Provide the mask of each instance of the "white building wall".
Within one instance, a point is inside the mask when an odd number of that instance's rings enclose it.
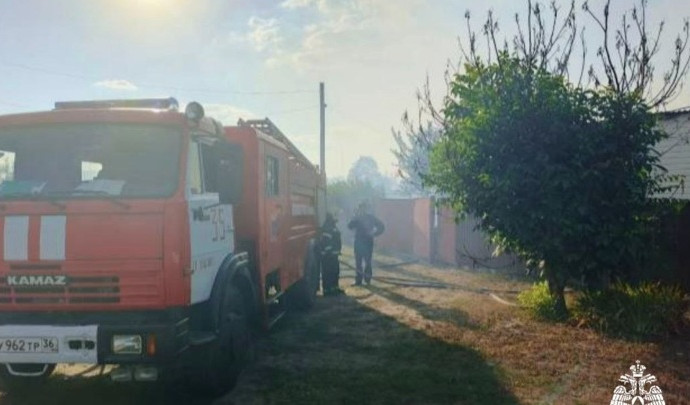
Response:
[[[657,145],[656,149],[660,154],[660,163],[667,169],[669,174],[682,176],[685,183],[683,187],[671,193],[666,193],[655,196],[660,198],[669,197],[690,200],[690,109],[685,109],[669,112],[663,114],[660,120],[661,127],[669,134],[669,138],[662,141]]]

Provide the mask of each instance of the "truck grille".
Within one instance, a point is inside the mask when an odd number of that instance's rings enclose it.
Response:
[[[120,281],[118,276],[90,276],[68,277],[66,286],[42,285],[38,286],[32,285],[9,285],[6,277],[0,277],[0,304],[111,304],[120,303]]]

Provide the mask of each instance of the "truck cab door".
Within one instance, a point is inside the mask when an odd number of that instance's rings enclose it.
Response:
[[[217,160],[214,145],[219,140],[208,137],[198,136],[191,139],[189,146],[187,168],[186,195],[188,207],[188,216],[190,233],[191,261],[191,304],[202,302],[209,299],[216,275],[222,262],[226,256],[234,251],[234,231],[232,205],[225,201],[221,202],[218,190],[218,181]]]

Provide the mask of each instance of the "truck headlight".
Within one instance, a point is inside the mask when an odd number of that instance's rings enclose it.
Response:
[[[114,335],[112,338],[112,350],[114,354],[142,354],[142,337],[139,335]]]

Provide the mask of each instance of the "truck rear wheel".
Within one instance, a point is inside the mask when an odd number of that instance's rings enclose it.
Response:
[[[23,392],[34,389],[38,386],[46,382],[55,369],[56,364],[0,364],[0,382],[2,390],[8,393],[19,392]]]
[[[316,299],[316,295],[319,288],[319,263],[312,249],[310,248],[306,256],[304,274],[303,278],[294,285],[290,291],[289,300],[295,308],[303,310],[311,308],[314,304]]]
[[[244,298],[239,288],[232,284],[226,292],[223,300],[218,322],[218,333],[217,340],[210,344],[199,348],[202,353],[194,353],[192,368],[189,381],[194,389],[207,395],[218,396],[228,391],[234,387],[241,372],[253,356],[253,339],[250,318],[251,311],[246,306]]]

